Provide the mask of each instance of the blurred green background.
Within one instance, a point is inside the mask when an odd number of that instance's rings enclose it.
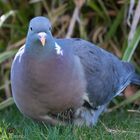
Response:
[[[48,0],[27,0],[23,1],[19,0],[1,0],[0,3],[0,64],[0,103],[11,96],[10,83],[9,77],[11,64],[13,57],[18,49],[24,44],[28,26],[30,19],[36,16],[42,15],[47,17],[51,20],[53,29],[53,35],[56,37],[77,37],[85,39],[90,41],[111,52],[118,56],[118,57],[127,61],[132,61],[136,68],[139,73],[140,71],[140,48],[139,46],[140,32],[139,21],[134,29],[132,25],[134,21],[139,20],[138,16],[135,18],[135,9],[138,9],[138,0],[134,4],[128,0],[119,0],[115,1],[109,0],[102,1],[102,0]],[[131,39],[128,42],[128,38],[131,32],[133,32]],[[133,10],[129,7],[133,6]]]
[[[0,0],[0,109],[2,109],[9,105],[13,104],[10,86],[10,69],[13,58],[18,49],[25,43],[25,39],[27,32],[28,24],[31,18],[39,15],[48,17],[52,23],[52,31],[54,36],[59,38],[70,37],[75,37],[84,39],[92,42],[116,55],[121,59],[127,61],[131,61],[135,65],[137,73],[140,73],[140,42],[139,44],[140,36],[140,24],[139,20],[140,8],[140,1],[138,0],[135,1],[131,0],[117,0],[115,1],[109,0],[53,0]],[[135,96],[128,99],[121,103],[122,100],[114,100],[117,109],[123,105],[129,104],[140,97],[139,91]]]

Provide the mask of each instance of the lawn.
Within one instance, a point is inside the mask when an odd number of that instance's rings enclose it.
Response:
[[[65,126],[56,126],[54,127],[46,125],[48,124],[43,124],[35,122],[23,116],[18,110],[15,105],[12,106],[0,112],[0,139],[16,139],[37,140],[41,140],[45,139],[50,140],[119,140],[139,140],[140,138],[140,113],[136,113],[128,112],[127,109],[125,111],[124,109],[111,112],[112,113],[107,113],[103,114],[96,126],[94,127],[89,128],[85,126],[81,127],[71,126],[73,125]]]
[[[41,15],[49,18],[52,23],[52,32],[55,37],[63,38],[76,37],[87,40],[110,52],[111,52],[123,60],[132,62],[136,68],[136,72],[140,73],[140,25],[138,21],[140,20],[139,16],[140,10],[140,0],[134,2],[131,0],[116,0],[118,1],[107,0],[103,1],[99,0],[51,0],[34,0],[24,1],[4,0],[0,0],[0,105],[1,103],[0,110],[3,109],[0,113],[0,140],[14,139],[18,140],[23,139],[28,140],[40,140],[44,139],[53,140],[115,140],[140,140],[140,106],[137,110],[131,106],[132,100],[140,98],[140,92],[134,97],[133,95],[131,99],[122,103],[118,99],[114,102],[118,109],[102,115],[97,125],[91,128],[85,127],[78,127],[70,125],[68,126],[57,126],[53,127],[35,122],[23,116],[18,110],[15,105],[8,107],[9,103],[7,100],[11,99],[12,94],[10,88],[10,73],[11,65],[14,56],[17,51],[25,42],[29,22],[31,18]],[[134,109],[136,112],[128,112],[128,109]],[[2,104],[6,101],[6,104]]]

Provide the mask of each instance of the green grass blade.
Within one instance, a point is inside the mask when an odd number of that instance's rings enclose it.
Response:
[[[112,37],[114,36],[123,19],[124,15],[124,7],[122,7],[122,8],[119,12],[116,18],[110,27],[110,28],[105,38],[105,41],[107,41]]]
[[[100,5],[104,14],[106,18],[109,23],[110,26],[111,21],[109,16],[108,13],[107,9],[105,5],[105,2],[101,0],[98,0],[98,2]]]
[[[0,29],[2,27],[4,23],[10,16],[14,15],[16,11],[13,10],[9,11],[9,12],[5,14],[0,17]]]
[[[11,51],[4,52],[0,54],[0,63],[1,63],[7,59],[12,57],[13,56],[14,56],[17,51],[14,50],[13,52],[13,50]]]
[[[136,48],[140,40],[140,25],[136,30],[136,31],[132,40],[128,45],[124,53],[122,60],[130,62],[129,61],[131,60],[132,56],[133,55]]]
[[[12,97],[9,98],[1,103],[0,104],[0,110],[2,110],[9,106],[10,106],[15,103],[14,102],[14,101]]]
[[[95,1],[89,0],[87,1],[87,5],[93,9],[100,17],[104,18],[104,14],[102,10],[101,11],[101,7],[100,9],[98,5],[97,7],[97,3],[96,5]]]

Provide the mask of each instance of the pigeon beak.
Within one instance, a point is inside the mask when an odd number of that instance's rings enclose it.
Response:
[[[39,39],[40,40],[43,47],[45,46],[46,40],[46,33],[44,32],[40,32],[38,33]]]

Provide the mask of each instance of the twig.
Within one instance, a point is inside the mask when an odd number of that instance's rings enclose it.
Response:
[[[121,51],[119,50],[113,41],[114,40],[109,40],[110,45],[111,45],[115,52],[118,57],[120,58],[122,55]]]
[[[7,99],[1,103],[0,104],[0,111],[4,109],[9,106],[10,106],[14,104],[14,101],[12,97],[11,97]]]
[[[130,0],[130,4],[128,13],[127,22],[128,26],[131,26],[130,20],[131,18],[132,15],[133,17],[134,10],[133,9],[135,5],[135,0]]]
[[[129,42],[128,43],[132,40],[136,30],[136,28],[140,18],[140,0],[139,0],[135,11],[134,17],[132,23],[131,29],[129,34],[128,39]]]
[[[85,1],[86,0],[76,0],[74,1],[76,6],[74,12],[69,26],[68,31],[66,35],[66,38],[70,38],[72,36],[74,28],[76,21],[76,20],[80,20],[79,17],[80,10],[83,5]]]
[[[97,27],[94,32],[92,39],[93,42],[97,42],[97,40],[100,34],[102,34],[102,31],[104,34],[104,27],[102,26],[98,27]]]
[[[66,33],[66,38],[70,38],[72,36],[75,24],[77,18],[79,13],[79,8],[77,6],[75,9],[71,20],[70,23],[67,34]]]
[[[0,90],[3,90],[5,88],[5,84],[4,84],[0,86]],[[11,84],[10,80],[8,80],[7,83],[9,86]]]
[[[108,128],[104,123],[100,121],[103,126],[107,132],[112,133],[127,133],[140,134],[140,132],[130,131],[123,130],[113,129]]]
[[[140,114],[140,111],[136,110],[126,110],[131,113],[136,113]]]
[[[19,48],[25,43],[25,39],[27,38],[24,38],[22,39],[14,44],[13,44],[9,46],[8,46],[7,50],[16,49],[14,48]]]
[[[9,81],[7,77],[7,73],[4,77],[5,86],[5,90],[6,98],[12,97],[11,96],[11,94],[9,85]]]

